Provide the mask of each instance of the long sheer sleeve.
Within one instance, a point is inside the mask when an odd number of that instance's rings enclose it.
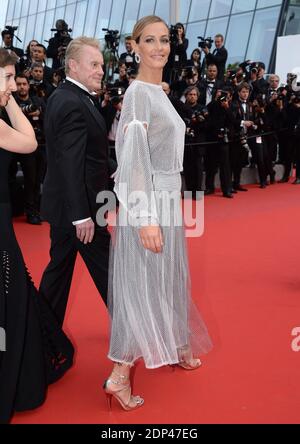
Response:
[[[116,148],[118,167],[115,176],[115,185],[114,189],[120,202],[126,210],[128,214],[130,222],[135,226],[141,226],[153,224],[159,224],[155,200],[152,177],[152,169],[150,149],[148,138],[148,129],[150,124],[151,108],[150,97],[144,93],[139,95],[139,88],[134,88],[130,94],[125,96],[116,142]]]

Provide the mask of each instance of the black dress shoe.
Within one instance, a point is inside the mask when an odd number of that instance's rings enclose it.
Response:
[[[294,182],[292,183],[295,184],[300,184],[300,178],[296,178]]]
[[[236,191],[242,191],[244,192],[249,190],[245,188],[240,185],[236,186],[235,186],[232,188]]]
[[[230,193],[223,193],[223,197],[228,198],[233,198],[234,196]]]
[[[260,186],[261,189],[265,189],[267,186],[267,184],[265,183],[261,183]]]
[[[289,177],[283,177],[277,182],[280,183],[287,183],[289,181]]]
[[[39,215],[40,214],[27,214],[27,223],[34,225],[41,225],[42,221],[41,223],[41,219]]]
[[[216,190],[208,189],[204,191],[204,195],[210,195],[215,193],[215,191]]]
[[[232,189],[231,192],[231,194],[237,194],[237,191],[234,189]]]

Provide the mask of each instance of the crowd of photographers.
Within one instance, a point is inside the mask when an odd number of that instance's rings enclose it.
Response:
[[[197,191],[204,191],[206,195],[215,193],[215,176],[219,170],[222,194],[225,198],[233,198],[235,193],[248,190],[240,184],[243,167],[258,168],[259,185],[262,189],[275,182],[275,164],[280,162],[284,167],[280,182],[288,182],[296,163],[296,178],[292,183],[300,185],[300,94],[296,76],[289,74],[285,85],[281,86],[279,77],[274,74],[265,79],[265,65],[261,62],[244,61],[234,69],[225,70],[228,55],[222,34],[216,35],[214,39],[199,37],[199,47],[194,49],[189,59],[187,53],[189,43],[185,36],[184,26],[179,23],[170,28],[171,52],[164,74],[163,89],[186,124],[186,143],[184,161],[185,188],[197,199]],[[64,78],[64,53],[71,39],[69,26],[62,20],[57,20],[54,37],[49,40],[47,48],[34,39],[29,43],[25,52],[13,46],[14,28],[8,27],[2,32],[3,46],[17,53],[20,59],[16,67],[17,101],[33,125],[39,145],[38,150],[30,155],[16,156],[11,167],[11,188],[15,203],[19,202],[17,176],[18,164],[22,167],[24,179],[24,205],[28,223],[37,225],[41,223],[39,212],[40,191],[46,169],[45,141],[43,127],[43,120],[48,98]],[[112,173],[116,167],[116,159],[114,149],[117,128],[124,94],[129,85],[137,76],[138,64],[132,48],[130,35],[125,40],[126,51],[117,57],[119,31],[105,30],[108,55],[105,68],[105,80],[93,98],[95,105],[106,120],[110,150],[110,166]],[[47,58],[52,58],[52,69],[46,65]]]

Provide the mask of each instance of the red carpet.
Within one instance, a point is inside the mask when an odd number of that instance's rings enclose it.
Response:
[[[300,423],[300,392],[299,387],[300,353],[292,351],[292,329],[300,325],[300,187],[287,184],[277,184],[262,190],[253,186],[248,193],[240,193],[232,200],[222,198],[217,195],[208,197],[205,202],[205,235],[201,238],[188,240],[194,298],[200,308],[214,342],[214,350],[203,358],[203,365],[199,370],[190,372],[178,369],[174,372],[169,368],[148,371],[140,364],[136,372],[135,391],[146,399],[144,407],[134,412],[124,412],[114,401],[112,413],[108,411],[101,384],[110,371],[111,365],[106,356],[108,344],[108,321],[106,311],[82,261],[78,260],[70,298],[65,326],[77,348],[76,365],[62,380],[50,388],[46,404],[36,411],[15,415],[13,423],[103,423],[107,424],[128,423]],[[22,218],[14,224],[27,263],[37,284],[48,259],[48,226],[36,227],[25,224]]]

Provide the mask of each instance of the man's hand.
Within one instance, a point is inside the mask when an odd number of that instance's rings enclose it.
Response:
[[[94,221],[90,220],[88,221],[78,225],[76,225],[76,230],[77,238],[86,245],[89,243],[91,243],[94,237],[95,229]]]
[[[163,243],[163,239],[161,230],[159,226],[149,225],[150,226],[146,226],[139,229],[140,238],[144,248],[149,250],[153,252],[154,253],[161,253],[162,251]]]
[[[245,126],[243,127],[249,128],[253,126],[254,124],[254,122],[250,121],[244,121],[243,125]]]

